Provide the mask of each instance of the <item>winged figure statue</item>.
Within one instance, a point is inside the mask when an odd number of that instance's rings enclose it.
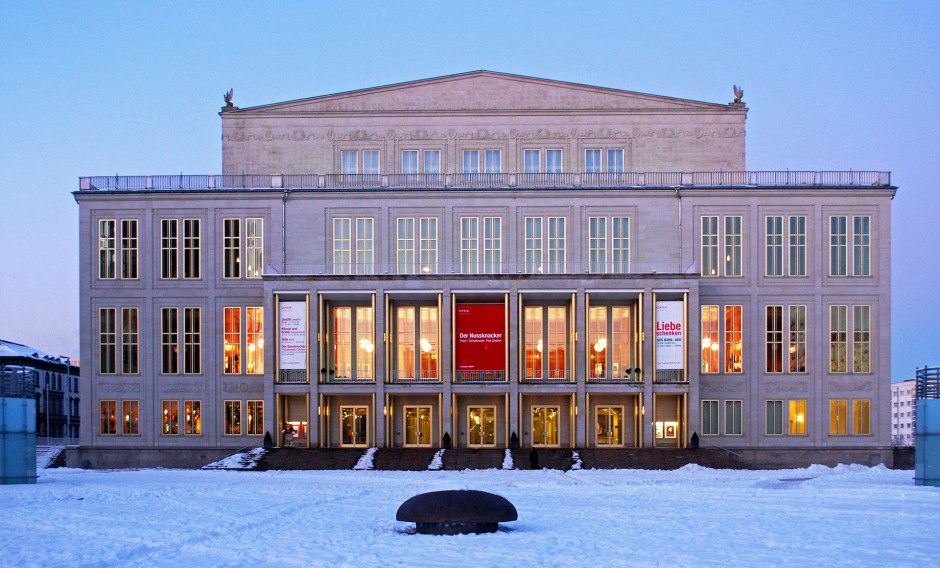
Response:
[[[740,103],[742,102],[743,94],[744,93],[742,88],[737,86],[738,85],[733,85],[733,89],[735,97],[734,101],[732,102],[736,103]]]
[[[231,87],[224,95],[224,99],[227,108],[231,108],[234,106],[232,100],[234,91]]]

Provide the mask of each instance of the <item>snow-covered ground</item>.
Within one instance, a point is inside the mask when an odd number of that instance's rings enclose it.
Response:
[[[399,472],[359,471],[270,472],[190,470],[90,471],[70,469],[41,470],[37,485],[0,486],[0,566],[356,566],[800,566],[940,566],[940,546],[935,535],[940,518],[940,488],[914,486],[912,471],[846,466],[777,471],[728,471],[689,466],[674,472],[625,470],[537,471],[504,470]],[[516,506],[520,520],[505,524],[496,534],[449,536],[414,535],[410,524],[394,521],[398,505],[415,494],[442,489],[478,489],[503,495]]]

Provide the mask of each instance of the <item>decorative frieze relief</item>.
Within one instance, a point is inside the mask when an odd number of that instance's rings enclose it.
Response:
[[[162,384],[160,390],[166,394],[199,394],[203,392],[203,385],[197,382],[172,381]]]
[[[264,387],[263,383],[245,382],[222,382],[222,392],[228,394],[251,394],[264,393]]]
[[[808,393],[808,382],[779,381],[767,381],[763,384],[767,390],[780,393]]]
[[[702,381],[700,384],[700,393],[739,393],[744,392],[744,381],[715,382],[709,381]]]
[[[97,383],[97,390],[99,394],[113,393],[114,394],[139,394],[141,391],[141,384],[134,382],[102,381]]]
[[[830,391],[851,392],[867,392],[872,390],[873,383],[869,380],[860,382],[849,380],[830,380],[829,385]]]

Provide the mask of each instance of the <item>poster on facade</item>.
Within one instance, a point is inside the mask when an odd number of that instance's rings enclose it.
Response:
[[[279,364],[281,369],[306,369],[307,347],[306,329],[307,325],[307,303],[302,301],[298,302],[279,302]]]
[[[657,370],[672,369],[684,369],[684,306],[682,301],[656,301],[656,366]]]
[[[456,308],[455,361],[457,371],[505,371],[505,308],[503,304],[458,304]]]

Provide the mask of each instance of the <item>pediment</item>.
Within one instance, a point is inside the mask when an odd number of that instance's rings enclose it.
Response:
[[[224,114],[279,115],[290,114],[404,112],[559,111],[664,111],[668,112],[732,110],[728,105],[702,102],[566,82],[486,71],[475,71],[465,73],[327,95],[230,111]]]

